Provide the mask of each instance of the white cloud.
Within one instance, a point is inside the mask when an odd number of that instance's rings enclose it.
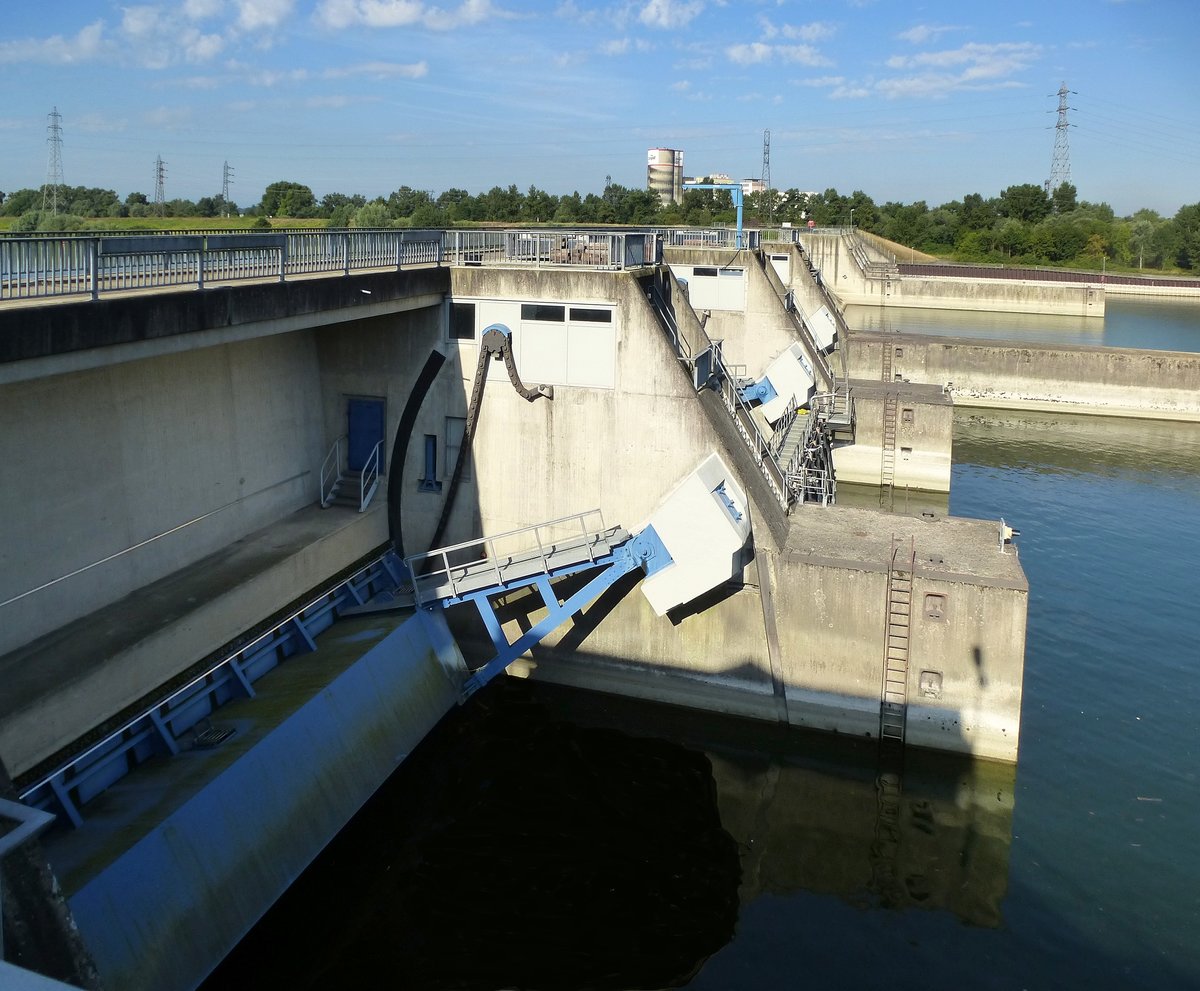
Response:
[[[225,0],[184,0],[182,9],[186,17],[191,20],[201,20],[213,18],[223,12],[225,5]]]
[[[949,25],[936,25],[920,24],[899,33],[896,37],[901,40],[916,44],[922,44],[935,39],[946,33],[964,30],[960,27]]]
[[[375,61],[326,70],[323,74],[324,79],[341,78],[357,75],[367,75],[381,80],[391,78],[406,78],[415,79],[424,77],[428,72],[428,64],[424,61],[409,64],[382,62]]]
[[[338,30],[358,25],[383,28],[393,28],[419,24],[431,30],[445,31],[482,22],[488,19],[511,16],[488,0],[466,0],[454,9],[428,5],[421,0],[320,0],[314,15],[319,24]]]
[[[729,58],[736,63],[746,65],[765,62],[771,59],[774,49],[772,45],[760,42],[753,43],[743,43],[731,46],[726,51]]]
[[[88,61],[105,53],[108,45],[104,37],[103,22],[98,21],[86,26],[69,39],[57,34],[43,39],[25,39],[9,41],[0,41],[0,64],[11,64],[29,62],[39,62],[55,64],[70,64]]]
[[[297,0],[235,0],[238,12],[237,21],[238,27],[245,31],[256,31],[266,28],[277,27],[290,17]]]
[[[632,44],[631,39],[627,38],[615,39],[601,44],[599,48],[600,53],[604,55],[617,56],[626,54],[632,49]]]
[[[908,56],[893,56],[887,60],[888,67],[896,69],[919,68],[949,68],[966,65],[971,67],[970,71],[991,76],[1011,73],[1029,66],[1041,53],[1041,46],[1027,42],[1015,43],[982,44],[970,43],[956,49],[924,53]]]
[[[647,26],[664,29],[676,29],[684,27],[702,11],[704,5],[702,0],[649,0],[639,13],[639,20]]]
[[[167,12],[158,6],[143,5],[124,8],[120,29],[127,57],[143,67],[153,69],[163,69],[182,60],[193,63],[207,62],[220,54],[226,42],[220,34],[205,34],[193,25],[182,20],[178,12]]]
[[[730,60],[741,65],[759,64],[774,61],[792,62],[815,67],[832,65],[831,61],[809,45],[771,45],[761,42],[736,44],[727,48],[726,53]]]
[[[691,86],[690,80],[680,80],[670,84],[670,89],[677,92],[685,92],[689,90]]]
[[[832,25],[825,22],[811,22],[800,26],[784,25],[782,32],[785,37],[791,40],[798,40],[810,43],[827,39],[833,37],[836,33],[836,28]]]
[[[799,85],[818,88],[824,88],[840,86],[846,82],[844,76],[823,76],[804,79],[798,81]]]

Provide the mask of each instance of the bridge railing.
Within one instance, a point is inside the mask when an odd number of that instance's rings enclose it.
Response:
[[[282,281],[299,276],[341,273],[440,263],[443,259],[442,231],[388,231],[309,231],[257,233],[249,232],[176,235],[63,236],[0,238],[0,300],[55,298],[85,294],[96,300],[102,293],[190,287],[202,288],[208,284],[267,279]]]
[[[452,265],[482,266],[491,265],[513,265],[541,267],[575,266],[611,270],[618,270],[655,264],[660,258],[660,241],[653,232],[607,232],[560,230],[519,230],[457,230],[445,232],[444,257]]]

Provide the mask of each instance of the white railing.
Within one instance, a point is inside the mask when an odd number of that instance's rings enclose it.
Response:
[[[359,477],[359,512],[363,512],[369,504],[378,487],[380,474],[380,461],[383,442],[381,439],[373,448],[371,454],[366,461]]]
[[[320,475],[320,504],[322,508],[327,508],[336,494],[337,486],[342,477],[343,451],[342,443],[348,439],[343,435],[333,443],[321,466]]]
[[[156,234],[107,236],[0,237],[0,301],[59,297],[86,294],[96,300],[101,293],[139,291],[167,288],[203,288],[209,284],[266,279],[285,281],[290,277],[437,264],[442,261],[442,232],[380,231],[318,231],[275,233]]]
[[[498,586],[503,583],[514,564],[531,564],[536,572],[548,573],[552,567],[551,557],[568,549],[578,549],[584,552],[584,559],[594,563],[596,548],[606,549],[595,538],[608,532],[600,509],[594,509],[541,523],[451,545],[408,557],[405,562],[412,577],[414,596],[419,605],[440,597],[434,593],[447,588],[450,595],[457,596],[460,592],[475,590],[482,576]]]
[[[452,265],[476,266],[497,265],[518,265],[524,267],[579,267],[609,270],[619,270],[658,263],[660,253],[658,236],[650,232],[615,233],[545,229],[493,231],[456,230],[445,232],[444,257]]]

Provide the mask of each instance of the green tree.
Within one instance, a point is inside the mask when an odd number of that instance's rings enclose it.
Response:
[[[1008,187],[1001,193],[998,206],[1000,216],[1033,223],[1043,220],[1051,213],[1051,202],[1042,186],[1035,184],[1023,184]]]
[[[299,183],[287,181],[278,181],[267,186],[260,205],[261,212],[269,216],[300,218],[314,215],[317,207],[316,199],[311,189],[307,186]]]
[[[1076,209],[1077,203],[1077,191],[1075,186],[1068,182],[1062,182],[1051,192],[1052,210],[1057,213],[1067,213]]]
[[[1175,256],[1176,263],[1182,268],[1187,270],[1200,269],[1200,203],[1180,207],[1174,219],[1174,224],[1178,241],[1178,249]]]

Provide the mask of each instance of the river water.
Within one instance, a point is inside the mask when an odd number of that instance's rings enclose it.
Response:
[[[956,416],[950,511],[956,515],[1007,520],[1022,532],[1017,542],[1031,588],[1019,763],[1015,768],[909,751],[901,765],[867,744],[517,683],[498,683],[449,716],[209,981],[209,989],[244,987],[249,976],[281,986],[472,989],[775,988],[1200,988],[1200,745],[1200,526],[1200,425],[972,410]],[[1200,308],[1163,331],[1172,342],[1200,337]],[[988,316],[956,314],[958,334],[988,334]]]

